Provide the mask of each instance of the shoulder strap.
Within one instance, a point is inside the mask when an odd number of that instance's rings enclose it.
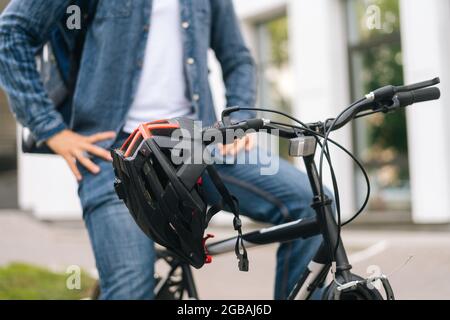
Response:
[[[95,17],[96,12],[99,0],[83,0],[79,1],[75,1],[80,7],[82,14],[82,24],[81,29],[77,35],[76,38],[74,50],[71,51],[69,59],[70,63],[70,67],[68,77],[68,87],[69,91],[73,93],[75,88],[82,54],[87,33],[90,26]]]
[[[207,225],[215,214],[224,209],[227,208],[234,214],[234,218],[233,222],[234,228],[238,233],[235,248],[235,253],[239,261],[239,271],[249,271],[249,261],[242,234],[242,223],[240,218],[239,205],[238,199],[230,194],[230,193],[222,181],[217,171],[213,165],[209,165],[207,168],[208,173],[212,181],[221,195],[223,200],[210,208],[207,213]]]
[[[95,17],[95,16],[97,9],[99,0],[77,0],[79,1],[74,1],[80,8],[80,9],[82,13],[82,24],[81,29],[79,35],[80,40],[84,40],[86,36],[88,30]]]

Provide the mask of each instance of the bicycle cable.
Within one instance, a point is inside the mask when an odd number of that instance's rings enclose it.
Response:
[[[335,200],[335,203],[338,221],[336,222],[341,225],[340,205],[340,201],[339,190],[335,173],[334,168],[332,164],[331,157],[329,150],[328,149],[325,153],[326,159],[330,169],[330,171],[333,187],[333,192]],[[302,130],[300,127],[286,124],[278,122],[271,121],[272,124],[289,127],[292,128]],[[320,142],[319,135],[314,133],[314,130],[313,132],[314,136],[318,144],[322,149],[324,145]],[[334,255],[334,251],[333,253],[332,248],[329,248],[330,252],[331,259]],[[333,141],[333,145],[338,143]],[[344,148],[344,147],[340,145],[340,147]]]
[[[371,189],[370,184],[370,180],[366,171],[361,162],[347,149],[333,139],[328,139],[328,141],[337,147],[342,151],[348,155],[351,159],[358,167],[358,168],[362,173],[365,179],[368,190],[367,190],[365,199],[359,210],[352,216],[352,218],[343,223],[342,226],[346,226],[360,215],[366,206],[370,196],[370,191]],[[271,123],[278,125],[282,125],[296,129],[303,130],[304,129],[297,126],[271,121]],[[311,133],[323,138],[322,134],[311,131]],[[330,172],[331,174],[331,167]]]
[[[333,191],[335,198],[338,227],[336,247],[330,253],[333,262],[341,240],[341,227],[345,226],[355,220],[364,210],[368,203],[370,196],[370,181],[367,173],[360,161],[349,151],[344,147],[335,141],[329,138],[329,136],[337,122],[343,115],[344,113],[357,104],[365,100],[365,98],[362,98],[352,104],[343,111],[333,120],[332,124],[325,135],[319,133],[310,129],[307,124],[288,114],[281,111],[264,108],[260,108],[240,107],[239,110],[246,111],[258,111],[272,113],[281,115],[301,125],[302,127],[271,121],[271,123],[278,125],[283,125],[287,127],[295,128],[309,133],[317,138],[319,137],[324,139],[321,145],[320,142],[321,151],[319,172],[320,189],[322,196],[322,201],[324,200],[323,175],[323,157],[327,152],[327,162],[329,166],[333,187]],[[341,222],[341,214],[338,190],[338,186],[328,147],[328,141],[346,153],[357,165],[361,171],[365,179],[367,187],[367,191],[365,199],[359,210],[347,221],[343,225]]]
[[[329,137],[335,126],[339,120],[345,113],[356,105],[367,99],[365,98],[361,98],[353,103],[342,111],[334,120],[326,132],[323,142],[323,146],[321,150],[319,165],[319,177],[321,192],[321,201],[324,202],[325,200],[324,196],[323,181],[323,161],[324,153],[328,148],[328,143]],[[333,253],[334,260],[341,241],[341,225],[342,224],[338,223],[337,234],[336,244]],[[337,207],[338,221],[341,221],[340,212],[340,208]],[[326,123],[329,121],[325,120],[324,127],[326,130]]]
[[[371,188],[370,187],[370,180],[366,171],[364,167],[360,161],[349,151],[339,143],[333,140],[328,137],[327,140],[347,154],[359,168],[364,177],[367,186],[367,190],[365,199],[362,205],[358,211],[350,219],[341,225],[346,226],[357,218],[364,210],[369,200]],[[282,125],[293,128],[305,131],[314,136],[324,138],[326,137],[322,134],[312,130],[308,127],[308,125],[292,116],[281,111],[263,108],[240,107],[239,109],[245,111],[258,111],[272,113],[282,115],[296,122],[303,127],[299,127],[294,125],[271,121],[271,123],[278,125]],[[352,103],[346,110],[350,108],[364,100],[364,98]],[[345,111],[344,111],[335,119],[339,121],[339,119]],[[323,181],[321,181],[322,187],[323,185]],[[331,174],[331,168],[330,171]]]

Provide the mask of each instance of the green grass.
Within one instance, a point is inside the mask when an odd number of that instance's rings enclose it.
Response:
[[[89,297],[91,289],[94,286],[95,280],[88,276],[86,272],[81,271],[80,282],[81,286],[80,290],[69,290],[66,285],[67,280],[70,274],[53,272],[41,267],[20,263],[13,263],[0,268],[0,300],[77,300]]]

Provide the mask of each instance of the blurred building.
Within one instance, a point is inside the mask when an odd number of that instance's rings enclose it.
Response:
[[[446,128],[450,115],[446,107],[449,103],[450,69],[447,62],[450,52],[448,33],[450,26],[450,3],[446,0],[235,0],[235,6],[247,40],[257,62],[259,79],[259,105],[278,108],[291,113],[305,122],[321,120],[335,116],[347,105],[371,90],[386,84],[410,83],[440,76],[442,81],[441,89],[443,93],[441,100],[415,106],[399,113],[388,115],[378,115],[357,121],[336,133],[334,138],[355,152],[368,168],[372,184],[372,195],[366,220],[389,221],[412,221],[416,223],[446,223],[450,222],[450,146]],[[76,184],[62,160],[49,156],[22,155],[17,153],[18,173],[12,175],[18,179],[18,190],[7,198],[16,197],[20,208],[32,210],[39,218],[52,219],[80,217],[80,209],[76,195]],[[361,175],[347,157],[332,148],[335,167],[339,181],[344,215],[350,216],[363,200],[366,191]],[[0,97],[0,182],[8,177],[9,185],[16,160],[15,136],[10,134],[13,120],[6,112],[6,102]],[[211,79],[217,105],[224,105],[223,88],[220,79],[220,68],[211,55]]]
[[[17,207],[17,161],[16,138],[16,126],[13,117],[9,111],[7,105],[6,98],[0,88],[0,209],[5,208]],[[0,13],[5,5],[6,6],[7,1],[3,0],[0,0]]]

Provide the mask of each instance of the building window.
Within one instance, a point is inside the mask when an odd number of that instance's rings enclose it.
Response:
[[[258,105],[292,114],[292,100],[293,88],[292,73],[289,55],[288,21],[286,13],[276,17],[259,22],[255,25],[257,45],[258,85]],[[288,159],[288,142],[280,139],[280,155]],[[289,122],[289,119],[271,114],[270,118]]]
[[[349,54],[351,73],[352,96],[355,100],[374,89],[389,84],[399,85],[403,83],[402,53],[400,33],[399,0],[346,0],[348,18]],[[372,189],[372,197],[369,205],[370,211],[410,211],[410,184],[408,162],[408,152],[406,126],[406,118],[403,110],[389,115],[380,114],[355,121],[354,128],[354,141],[357,154],[363,161],[370,174]],[[357,190],[363,190],[358,196],[359,203],[365,195],[364,188],[360,187],[363,183],[362,176],[358,173]]]

